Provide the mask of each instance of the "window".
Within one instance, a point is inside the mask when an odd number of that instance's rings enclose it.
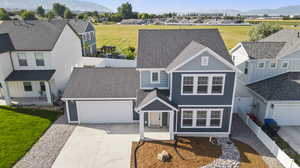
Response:
[[[213,76],[212,81],[212,88],[211,92],[214,94],[219,94],[223,93],[223,76]]]
[[[276,62],[270,62],[270,67],[271,69],[275,69],[277,65]]]
[[[45,83],[44,82],[40,82],[40,90],[43,92],[47,91],[46,90]]]
[[[257,65],[257,66],[259,69],[263,69],[265,67],[265,63],[263,62],[259,62]]]
[[[188,77],[184,77],[183,80],[182,93],[187,94],[191,94],[193,93],[193,89],[194,77],[190,76],[186,76]]]
[[[193,111],[183,111],[182,124],[185,126],[189,126],[189,127],[193,126]]]
[[[181,127],[184,128],[221,128],[222,126],[223,109],[183,109],[182,112],[182,120]]]
[[[152,71],[151,74],[151,83],[159,83],[160,81],[160,72],[159,71],[155,72],[157,71]]]
[[[182,78],[182,86],[181,95],[223,95],[225,82],[225,74],[207,74],[203,75],[183,75]]]
[[[289,62],[288,61],[284,61],[281,63],[281,66],[283,69],[287,69],[288,68]]]
[[[17,53],[18,58],[19,66],[28,66],[26,57],[25,53]]]
[[[201,57],[201,66],[208,66],[208,63],[209,57],[205,56],[206,57]]]
[[[198,77],[198,80],[197,93],[207,94],[208,92],[208,78],[207,76],[205,77]]]
[[[37,52],[35,53],[36,65],[39,66],[45,66],[45,64],[44,57],[42,52]]]
[[[23,82],[24,90],[24,91],[29,92],[33,91],[31,82]]]
[[[249,62],[245,62],[245,65],[244,74],[248,74],[248,70]]]

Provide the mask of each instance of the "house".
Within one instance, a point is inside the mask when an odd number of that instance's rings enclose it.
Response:
[[[145,127],[156,128],[164,127],[169,129],[170,138],[173,139],[174,135],[197,136],[229,136],[231,125],[235,85],[235,77],[236,69],[217,29],[193,29],[189,30],[181,29],[178,30],[140,30],[138,37],[138,47],[137,68],[75,68],[71,76],[64,93],[63,98],[66,103],[67,116],[70,123],[132,123],[139,122],[141,139],[144,139],[144,131]]]
[[[300,60],[300,34],[299,30],[290,30],[284,29],[258,42],[242,42],[235,47],[231,52],[234,63],[243,73],[238,78],[237,97],[251,97],[253,101],[252,105],[252,109],[246,112],[251,112],[256,115],[261,122],[264,122],[264,119],[269,118],[275,119],[280,126],[295,125],[300,125],[300,94],[299,90]]]
[[[95,56],[97,52],[96,49],[96,38],[95,29],[92,23],[88,21],[79,20],[75,19],[71,19],[73,20],[69,20],[68,22],[81,37],[82,47],[82,52],[83,56]]]
[[[73,67],[80,63],[82,57],[80,36],[75,31],[67,22],[62,20],[42,21],[35,20],[37,21],[5,21],[0,24],[0,97],[2,97],[8,105],[12,103],[23,104],[51,104],[53,100],[64,88],[72,72]]]

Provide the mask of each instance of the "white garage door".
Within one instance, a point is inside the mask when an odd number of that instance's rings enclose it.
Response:
[[[133,108],[132,101],[77,101],[77,111],[78,109],[80,123],[128,123],[133,121]]]
[[[300,125],[300,105],[275,105],[274,108],[273,118],[278,122],[278,124],[283,126],[286,125]]]

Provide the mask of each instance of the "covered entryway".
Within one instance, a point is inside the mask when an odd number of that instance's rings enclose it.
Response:
[[[272,118],[277,121],[278,124],[282,126],[300,126],[300,105],[298,104],[284,104],[286,105],[275,104],[273,108],[273,116]]]
[[[129,123],[133,122],[133,102],[131,101],[77,101],[76,104],[80,123]]]

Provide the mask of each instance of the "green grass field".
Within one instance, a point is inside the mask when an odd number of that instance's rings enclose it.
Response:
[[[42,110],[37,110],[26,108],[17,108],[6,106],[0,106],[0,168],[10,168],[22,157],[43,134],[53,122],[57,119],[60,114],[57,112]]]
[[[116,46],[118,50],[123,51],[121,50],[130,46],[136,47],[137,39],[137,34],[139,29],[200,29],[219,29],[228,49],[233,48],[238,42],[248,40],[248,32],[253,27],[249,26],[172,26],[150,25],[120,25],[114,24],[108,25],[98,24],[100,25],[95,25],[97,42],[97,47],[100,47],[104,45],[109,45]]]

